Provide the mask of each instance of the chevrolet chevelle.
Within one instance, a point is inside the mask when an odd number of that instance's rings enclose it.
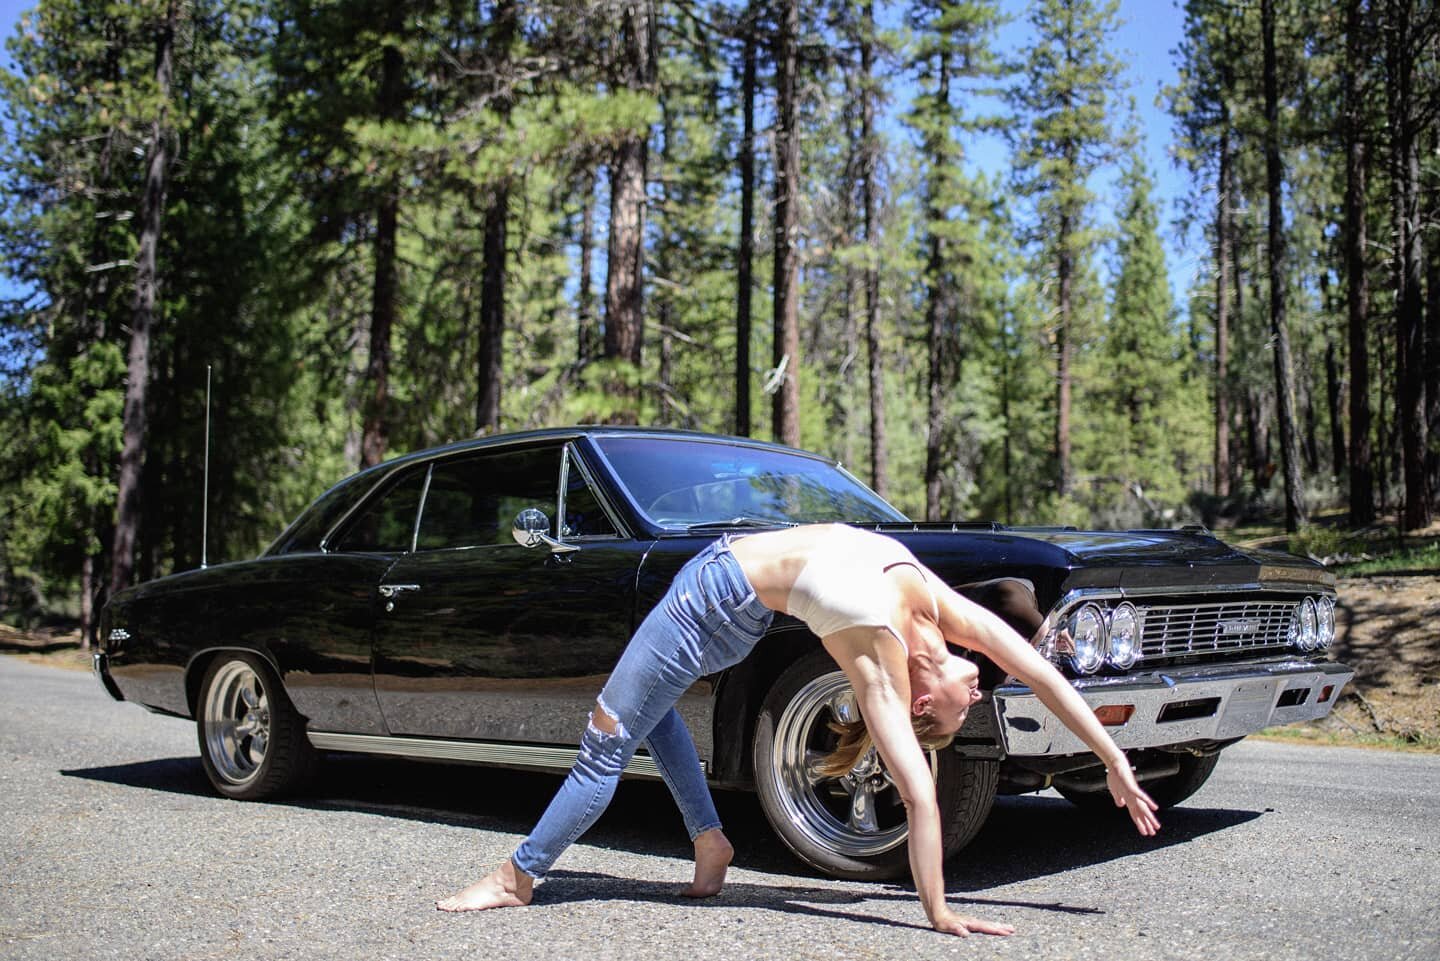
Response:
[[[637,625],[688,558],[717,536],[801,523],[842,521],[892,534],[957,590],[995,610],[1064,671],[1129,757],[1150,794],[1164,807],[1181,803],[1206,781],[1224,748],[1265,727],[1324,717],[1353,671],[1325,658],[1335,632],[1333,577],[1306,559],[1227,546],[1202,529],[1107,532],[911,522],[830,459],[753,440],[646,429],[573,428],[498,436],[410,454],[354,475],[322,494],[259,558],[167,576],[117,594],[104,612],[94,670],[109,694],[163,714],[195,719],[203,767],[217,792],[257,800],[297,788],[323,752],[359,752],[543,770],[568,768],[595,695]],[[855,702],[844,676],[799,621],[781,615],[746,662],[696,683],[680,704],[713,784],[755,790],[774,830],[800,859],[827,873],[852,879],[891,876],[907,869],[905,811],[874,752],[841,778],[820,776],[814,764],[834,742],[828,721],[855,716]],[[1052,787],[1081,807],[1109,805],[1099,761],[1022,685],[981,659],[983,697],[952,747],[931,755],[951,853],[977,833],[996,796]],[[642,752],[628,772],[656,778],[655,765]]]

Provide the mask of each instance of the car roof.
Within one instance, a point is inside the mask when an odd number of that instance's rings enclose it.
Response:
[[[565,427],[553,427],[492,434],[405,453],[359,472],[355,476],[375,472],[387,473],[408,464],[454,453],[549,440],[569,440],[581,437],[601,438],[611,436],[645,437],[660,440],[688,440],[767,449],[806,457],[831,463],[838,463],[831,458],[809,451],[755,438],[726,435],[677,428],[616,425],[577,425]]]

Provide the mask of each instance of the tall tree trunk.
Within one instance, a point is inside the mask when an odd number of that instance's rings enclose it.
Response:
[[[143,509],[141,486],[146,440],[147,394],[151,372],[150,353],[160,282],[157,254],[168,187],[171,132],[168,114],[178,11],[175,0],[166,5],[165,18],[157,30],[155,53],[156,110],[150,129],[145,183],[139,214],[140,237],[136,261],[136,282],[127,361],[127,379],[123,411],[123,438],[117,493],[117,509],[111,575],[111,592],[128,587],[133,580],[136,550]]]
[[[1401,0],[1393,5],[1386,56],[1388,76],[1396,245],[1396,342],[1395,362],[1396,410],[1404,484],[1404,499],[1399,526],[1403,531],[1427,527],[1433,515],[1425,459],[1427,440],[1424,400],[1423,242],[1419,217],[1419,181],[1418,130],[1414,103],[1413,8],[1411,0]]]
[[[398,223],[399,182],[392,177],[379,203],[375,241],[375,273],[373,281],[369,339],[369,353],[365,376],[367,389],[361,445],[360,468],[379,464],[384,458],[389,432],[389,412],[388,379],[391,361],[391,340],[396,312],[397,272],[396,244]]]
[[[367,392],[364,409],[360,457],[360,468],[376,465],[384,459],[390,426],[388,383],[392,352],[392,332],[396,315],[398,286],[397,242],[400,184],[398,174],[387,178],[376,207],[375,256],[369,339],[369,353],[365,377]],[[377,106],[378,115],[384,120],[395,121],[402,116],[403,61],[401,52],[395,45],[387,45],[382,52],[381,80]],[[403,25],[403,7],[396,1],[387,11],[387,36],[399,35]]]
[[[476,432],[481,433],[495,432],[500,425],[503,372],[503,345],[505,322],[505,294],[507,263],[507,235],[510,185],[508,177],[502,177],[492,188],[492,194],[484,218],[483,263],[477,357]],[[516,0],[502,0],[493,7],[487,53],[498,88],[492,99],[492,107],[503,128],[509,128],[512,100],[504,79],[509,75],[518,25],[518,5]]]
[[[94,607],[94,558],[88,548],[82,558],[80,577],[80,629],[82,650],[89,650],[92,645],[95,628]]]
[[[1218,498],[1229,497],[1231,476],[1230,454],[1230,392],[1229,379],[1230,293],[1232,280],[1233,258],[1230,135],[1227,109],[1223,114],[1219,150],[1219,164],[1216,217],[1216,260],[1215,399],[1214,490]]]
[[[865,239],[867,251],[864,281],[866,305],[866,332],[870,418],[870,472],[872,489],[883,498],[887,493],[887,448],[883,354],[880,325],[878,215],[879,196],[878,173],[880,151],[874,126],[876,92],[874,88],[874,27],[873,4],[867,0],[862,9],[860,53],[861,144],[864,185],[863,208]]]
[[[1342,364],[1335,338],[1327,337],[1325,362],[1326,366],[1326,402],[1327,416],[1329,420],[1332,476],[1337,478],[1341,473],[1346,462],[1346,447],[1342,409],[1342,397],[1344,390],[1342,379]]]
[[[611,166],[611,200],[605,336],[605,357],[624,360],[638,368],[642,361],[643,315],[644,234],[649,130],[623,135],[613,151]],[[635,92],[650,92],[655,80],[654,0],[640,0],[624,10],[622,32],[626,51],[620,79],[620,85]]]
[[[798,254],[797,247],[799,187],[799,147],[796,111],[798,57],[799,0],[784,0],[777,12],[777,28],[774,38],[777,94],[775,135],[777,159],[775,176],[774,233],[774,336],[773,359],[779,382],[774,392],[772,406],[772,431],[776,441],[794,446],[800,443],[799,408]]]
[[[1283,172],[1281,163],[1278,106],[1278,72],[1276,60],[1274,0],[1262,0],[1262,26],[1264,53],[1264,94],[1266,127],[1265,150],[1269,221],[1268,230],[1271,333],[1274,343],[1274,366],[1285,490],[1287,531],[1296,532],[1307,522],[1303,499],[1299,445],[1296,433],[1296,417],[1291,355],[1286,314],[1286,243],[1282,203]]]
[[[734,375],[735,393],[735,431],[738,436],[749,436],[752,432],[751,384],[752,294],[753,289],[755,162],[755,101],[757,82],[758,44],[754,14],[748,12],[742,23],[744,47],[742,73],[743,130],[739,158],[741,184],[739,237],[737,259],[736,346]]]
[[[1000,388],[1000,402],[1002,433],[1002,465],[1004,480],[1004,521],[1007,525],[1014,523],[1014,489],[1016,480],[1013,468],[1013,456],[1012,401],[1011,397],[1013,370],[1011,355],[1011,348],[1002,329],[1001,335],[1003,352],[1002,373]]]
[[[1368,334],[1369,320],[1369,285],[1366,261],[1367,229],[1366,199],[1367,151],[1362,100],[1358,83],[1365,57],[1363,30],[1364,0],[1350,0],[1347,16],[1347,68],[1344,73],[1344,93],[1346,156],[1346,175],[1344,257],[1347,291],[1347,313],[1349,368],[1349,411],[1350,431],[1348,457],[1349,495],[1349,522],[1354,528],[1371,523],[1375,518],[1375,489],[1372,453]]]
[[[582,366],[595,357],[600,336],[593,285],[594,215],[594,199],[596,184],[593,171],[587,170],[582,179],[582,187],[584,192],[579,243],[579,268],[577,306],[577,332],[576,351],[577,365]]]
[[[627,136],[615,149],[611,166],[611,191],[605,335],[605,357],[625,360],[638,367],[642,359],[643,329],[643,305],[644,223],[646,208],[645,187],[648,149],[645,140],[637,136]]]
[[[484,219],[484,261],[482,279],[477,358],[477,390],[476,430],[478,434],[497,431],[500,425],[504,327],[509,185],[502,183],[495,186]]]
[[[1057,407],[1055,432],[1056,462],[1056,492],[1062,498],[1069,496],[1073,482],[1071,467],[1072,343],[1073,303],[1073,278],[1074,266],[1071,248],[1071,234],[1074,224],[1070,213],[1067,209],[1060,217],[1058,238],[1058,312],[1056,332],[1057,346]]]
[[[946,147],[949,136],[948,129],[932,131],[926,159],[930,172],[929,195],[927,199],[928,258],[926,272],[928,364],[926,457],[925,476],[927,521],[941,520],[941,486],[945,416],[945,389],[949,364],[947,346],[946,325],[950,318],[951,295],[944,269],[945,255],[944,241],[937,227],[945,217],[940,185],[941,172],[953,161]],[[935,104],[942,117],[949,117],[950,91],[950,58],[947,50],[937,52]]]
[[[659,422],[665,426],[676,426],[678,410],[672,389],[674,374],[674,342],[678,333],[675,324],[674,297],[669,289],[661,289],[656,307],[657,321],[660,337],[660,358],[656,391]],[[672,169],[673,116],[668,104],[661,101],[661,144],[659,180],[660,184],[659,204],[662,210],[668,208],[671,199],[667,178]],[[661,236],[655,246],[655,269],[662,282],[669,282],[673,272],[674,245],[670,236]]]
[[[1427,295],[1424,347],[1425,364],[1424,369],[1425,418],[1427,442],[1425,465],[1428,485],[1433,507],[1440,508],[1435,499],[1440,497],[1440,245],[1432,242],[1428,254]],[[1432,225],[1440,214],[1440,184],[1434,182],[1434,174],[1427,188],[1429,221]],[[1440,129],[1433,129],[1432,154],[1440,154]]]

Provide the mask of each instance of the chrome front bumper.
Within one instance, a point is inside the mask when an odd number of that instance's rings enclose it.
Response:
[[[1121,677],[1093,677],[1073,681],[1074,686],[1090,707],[1134,708],[1127,722],[1105,728],[1121,749],[1161,747],[1199,741],[1233,740],[1272,726],[1318,719],[1328,714],[1355,671],[1341,664],[1285,658],[1271,661],[1185,667],[1131,674]],[[1090,749],[1052,714],[1025,685],[1006,684],[994,691],[997,725],[1006,754],[1018,756],[1054,756],[1084,753]]]

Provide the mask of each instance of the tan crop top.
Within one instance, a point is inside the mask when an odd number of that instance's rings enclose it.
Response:
[[[924,568],[904,545],[885,535],[840,525],[832,525],[821,543],[810,556],[791,588],[788,601],[788,613],[800,619],[820,638],[854,626],[884,627],[894,635],[908,654],[908,644],[891,621],[899,590],[883,573],[898,565],[912,565],[925,577],[938,622],[938,604]]]

